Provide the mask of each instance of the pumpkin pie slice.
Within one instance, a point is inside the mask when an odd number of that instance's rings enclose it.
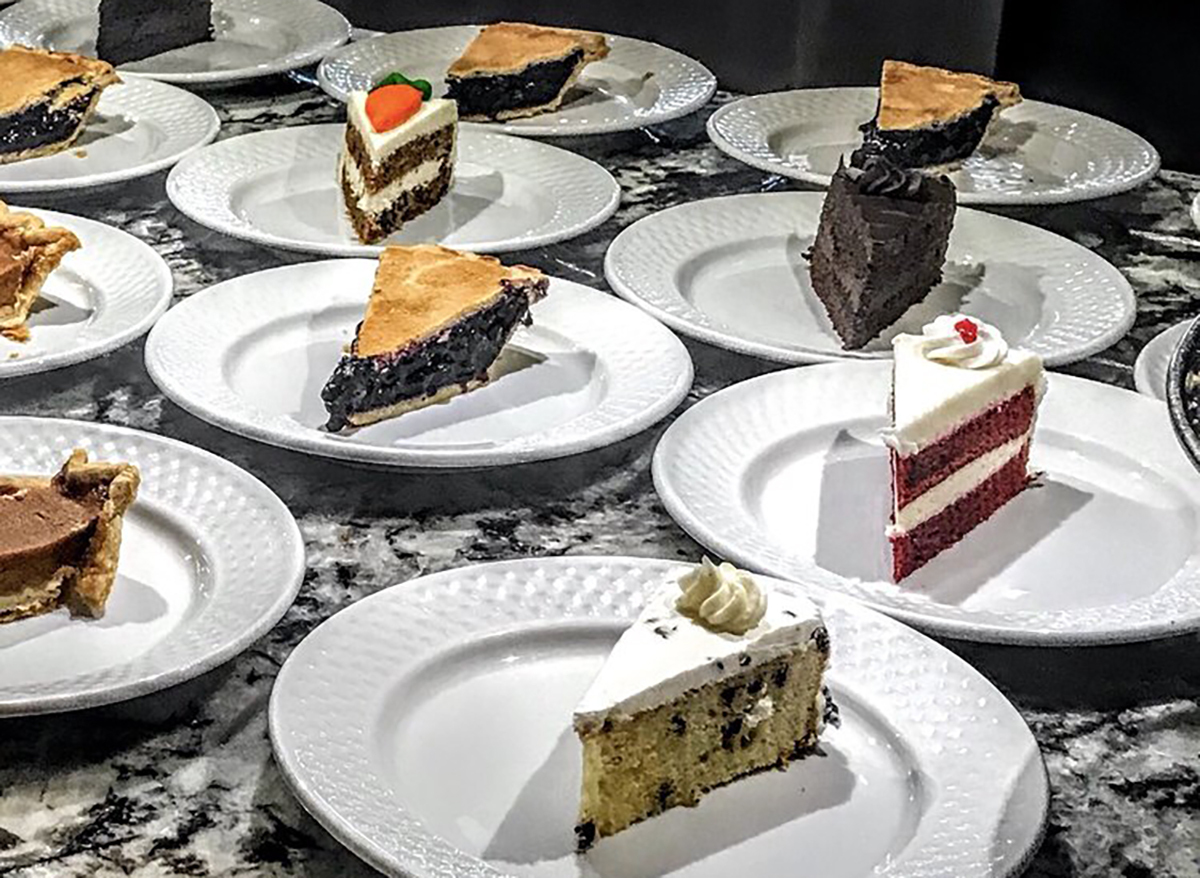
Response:
[[[41,219],[29,213],[11,211],[4,202],[0,200],[0,333],[14,340],[23,341],[29,339],[25,323],[46,279],[58,266],[65,255],[81,247],[79,239],[68,229],[45,225]]]

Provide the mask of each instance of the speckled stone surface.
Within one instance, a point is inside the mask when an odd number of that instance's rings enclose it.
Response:
[[[76,715],[0,721],[0,874],[28,876],[353,876],[371,873],[309,818],[290,795],[271,759],[265,709],[273,677],[291,650],[315,625],[359,598],[417,575],[473,562],[562,553],[614,553],[694,559],[700,550],[667,517],[652,488],[650,454],[665,424],[609,449],[564,461],[476,473],[374,474],[285,452],[227,435],[194,419],[163,399],[144,371],[139,342],[96,362],[0,384],[0,412],[91,419],[151,430],[211,449],[253,472],[276,490],[296,513],[308,545],[308,572],[299,599],[280,625],[241,658],[199,680],[144,700]],[[1200,637],[1146,645],[1088,650],[1027,650],[951,644],[1007,692],[1028,720],[1045,754],[1053,795],[1047,838],[1027,873],[1036,876],[1195,876],[1200,867]],[[1005,211],[1091,246],[1125,272],[1139,296],[1138,324],[1119,344],[1069,371],[1132,388],[1132,364],[1140,347],[1162,328],[1200,311],[1200,235],[1187,214],[1200,178],[1166,172],[1137,192],[1085,204]],[[656,129],[562,143],[611,169],[623,189],[618,215],[590,235],[512,257],[566,278],[603,288],[603,250],[620,229],[652,211],[700,197],[796,187],[794,183],[744,167],[720,154],[704,135],[704,121],[721,97],[700,114]],[[153,245],[170,262],[179,298],[226,278],[308,258],[235,241],[191,224],[168,204],[162,174],[103,190],[21,198],[20,203],[82,214],[121,227]],[[290,79],[275,79],[230,92],[208,92],[223,118],[222,138],[277,126],[340,120],[341,105]],[[697,368],[697,382],[685,405],[772,366],[689,343]]]

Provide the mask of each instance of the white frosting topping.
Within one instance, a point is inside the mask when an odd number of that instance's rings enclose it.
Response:
[[[777,590],[773,591],[760,621],[743,635],[714,631],[680,612],[676,605],[678,589],[674,581],[667,581],[649,600],[636,622],[623,634],[575,711],[576,723],[597,722],[610,715],[629,716],[670,701],[689,690],[737,674],[800,648],[811,648],[814,634],[823,624],[818,608],[805,598]]]
[[[450,125],[457,126],[458,116],[456,101],[444,99],[433,99],[423,102],[416,114],[394,128],[382,133],[375,131],[366,112],[367,91],[357,91],[350,94],[347,104],[348,123],[359,131],[367,151],[374,164],[379,164],[394,151],[410,141]]]
[[[928,357],[931,335],[923,335],[899,334],[894,339],[892,411],[894,425],[883,433],[884,443],[902,455],[914,454],[952,432],[969,419],[1032,386],[1039,397],[1045,388],[1041,358],[1032,353],[1005,347],[1004,355],[995,364],[964,367]],[[981,352],[964,351],[966,358],[995,356],[998,345],[984,345]],[[992,328],[973,320],[982,330],[986,327],[996,340],[1001,337]],[[948,352],[955,348],[952,343],[943,345]],[[956,323],[962,316],[956,315],[948,319]]]
[[[922,350],[926,358],[942,363],[970,369],[985,369],[998,365],[1004,361],[1008,353],[1008,345],[997,329],[981,321],[959,315],[942,315],[924,327],[922,333],[925,343]],[[957,327],[965,319],[975,326],[975,339],[967,342]]]
[[[705,555],[702,562],[678,580],[682,593],[676,603],[676,608],[712,630],[741,635],[757,625],[766,612],[767,598],[750,574],[726,562],[717,566]]]

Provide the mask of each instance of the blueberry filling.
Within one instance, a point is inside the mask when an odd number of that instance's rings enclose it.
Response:
[[[559,93],[583,58],[583,50],[577,49],[564,58],[533,63],[518,72],[501,74],[479,74],[449,78],[447,97],[456,101],[461,115],[493,118],[505,111],[542,106],[552,101]]]
[[[51,107],[51,99],[44,100],[17,113],[7,116],[0,132],[0,154],[17,153],[40,148],[70,139],[80,125],[92,99],[93,94],[89,92],[58,108]],[[63,85],[77,84],[77,80]]]
[[[952,120],[914,129],[879,129],[875,118],[860,126],[864,136],[863,145],[852,153],[851,166],[859,168],[865,167],[866,161],[870,156],[883,155],[900,167],[923,167],[942,164],[966,158],[978,147],[999,104],[995,96],[987,95],[981,106]]]

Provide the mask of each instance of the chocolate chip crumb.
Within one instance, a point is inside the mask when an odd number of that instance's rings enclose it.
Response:
[[[577,850],[581,852],[587,850],[594,844],[596,837],[596,828],[593,821],[588,821],[575,827],[575,832],[577,843]]]
[[[739,657],[739,665],[742,667],[746,667],[750,665],[752,660],[749,655],[743,655]]]
[[[732,751],[733,747],[733,742],[741,733],[743,725],[743,721],[741,717],[736,717],[721,728],[722,748],[727,751]]]
[[[677,714],[670,717],[670,724],[674,733],[681,736],[686,733],[687,725],[686,721],[681,715]]]

